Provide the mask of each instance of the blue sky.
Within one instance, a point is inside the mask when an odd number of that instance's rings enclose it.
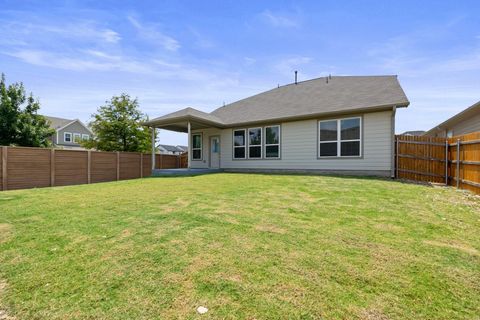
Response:
[[[298,70],[300,80],[328,75],[358,75],[397,74],[411,102],[410,108],[398,110],[397,131],[428,129],[480,99],[480,1],[183,1],[0,1],[0,71],[6,74],[8,82],[23,81],[27,89],[40,99],[43,114],[89,121],[91,114],[111,96],[124,92],[138,98],[142,109],[152,118],[188,106],[210,111],[222,105],[293,81],[293,70]],[[162,143],[186,144],[185,135],[161,131]]]

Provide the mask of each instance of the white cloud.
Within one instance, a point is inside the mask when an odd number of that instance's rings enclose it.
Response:
[[[244,57],[244,65],[248,66],[252,65],[256,63],[256,59],[248,57]]]
[[[2,53],[19,59],[27,63],[34,65],[74,71],[85,71],[89,70],[102,71],[108,71],[115,70],[136,73],[149,73],[153,71],[146,65],[136,61],[119,58],[109,59],[113,61],[109,61],[94,59],[89,59],[85,57],[68,56],[64,56],[46,51],[40,50],[24,49],[12,52],[4,52]],[[108,56],[100,52],[90,51],[91,54],[104,58]]]
[[[75,40],[90,41],[102,43],[118,43],[121,39],[120,35],[115,31],[108,28],[103,28],[92,22],[83,20],[79,20],[79,21],[60,23],[54,25],[49,22],[36,22],[38,23],[19,21],[0,21],[0,22],[5,33],[10,37],[26,43],[36,42],[37,40],[53,38],[58,42],[58,37],[70,40]]]
[[[175,39],[171,37],[164,34],[158,30],[158,25],[152,24],[143,24],[132,16],[126,17],[132,25],[137,31],[139,36],[145,40],[151,42],[152,44],[159,45],[170,51],[174,51],[179,50],[180,46],[179,42]]]
[[[300,22],[298,18],[299,17],[288,16],[284,14],[278,13],[274,13],[269,10],[264,10],[266,11],[262,12],[260,16],[261,16],[263,20],[269,24],[274,27],[283,27],[287,28],[298,27],[300,26]]]

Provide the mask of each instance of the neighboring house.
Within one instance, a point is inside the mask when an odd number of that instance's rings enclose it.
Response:
[[[157,144],[157,150],[158,150],[160,154],[165,154],[178,155],[183,153],[186,152],[186,149],[179,148],[179,146],[167,145],[163,144],[159,144],[158,146]]]
[[[51,128],[55,129],[56,133],[52,137],[52,141],[55,146],[64,148],[69,149],[82,149],[80,142],[83,140],[87,140],[92,138],[93,134],[90,129],[79,120],[77,119],[67,119],[49,116],[45,116],[49,123]]]
[[[426,136],[437,137],[451,137],[470,133],[480,131],[480,101],[457,114],[440,124],[431,129],[425,133]]]
[[[221,107],[210,113],[206,113],[189,107],[146,122],[150,127],[188,133],[189,149],[189,168],[215,168],[234,171],[322,171],[390,176],[394,174],[394,137],[396,108],[408,107],[409,102],[397,79],[397,76],[337,76],[314,79],[282,86]]]
[[[183,152],[187,152],[188,150],[188,146],[177,145],[176,147]]]
[[[407,131],[401,134],[401,135],[414,136],[421,136],[425,134],[425,131],[421,130],[416,130],[418,131]]]

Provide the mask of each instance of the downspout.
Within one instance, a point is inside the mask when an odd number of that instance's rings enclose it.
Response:
[[[393,106],[392,110],[391,123],[391,170],[391,177],[392,179],[395,178],[395,120],[396,110],[396,106]]]

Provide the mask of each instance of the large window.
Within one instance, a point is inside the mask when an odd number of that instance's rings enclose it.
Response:
[[[280,126],[276,125],[277,126],[269,126],[265,127],[265,158],[279,158],[280,156]]]
[[[201,160],[202,158],[202,134],[192,134],[192,160]]]
[[[263,128],[260,127],[256,128],[252,128],[248,129],[249,140],[247,141],[249,142],[248,149],[248,156],[250,159],[261,158],[262,156],[262,129]]]
[[[356,117],[354,118],[349,118],[332,120],[320,121],[319,124],[319,157],[357,157],[361,156],[361,117]]]
[[[234,130],[233,135],[234,148],[233,153],[234,151],[234,159],[245,159],[246,157],[246,132],[245,128],[240,130]]]

